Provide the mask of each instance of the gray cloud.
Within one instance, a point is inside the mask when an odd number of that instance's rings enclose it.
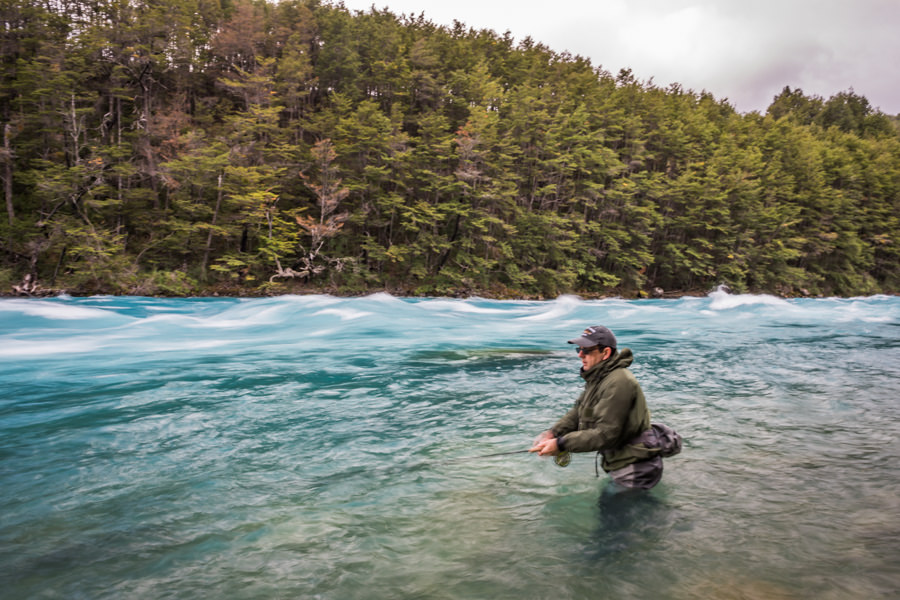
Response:
[[[888,114],[900,114],[900,2],[896,0],[659,0],[558,0],[552,4],[530,0],[511,1],[457,0],[453,2],[413,0],[379,0],[373,4],[388,7],[394,14],[424,12],[426,18],[440,24],[450,24],[455,18],[469,26],[511,32],[518,41],[529,36],[555,50],[579,54],[614,74],[622,68],[631,68],[637,78],[664,86],[676,81],[689,89],[709,91],[718,98],[726,98],[740,111],[764,110],[784,86],[803,89],[806,94],[828,97],[851,88]],[[350,10],[368,10],[373,0],[343,0]]]

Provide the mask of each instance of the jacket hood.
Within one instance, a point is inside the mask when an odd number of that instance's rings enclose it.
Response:
[[[629,367],[633,362],[634,358],[632,352],[629,348],[622,348],[614,353],[610,358],[596,365],[587,371],[581,368],[581,376],[587,381],[598,380],[603,378],[610,372],[616,369]]]

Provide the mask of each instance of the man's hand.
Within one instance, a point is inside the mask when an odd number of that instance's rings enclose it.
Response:
[[[556,437],[551,430],[546,430],[540,434],[533,442],[533,446],[537,446],[540,443],[548,439]]]
[[[537,452],[539,456],[545,456],[550,455],[554,456],[558,454],[559,450],[556,438],[549,432],[544,432],[535,442],[533,446],[528,452]]]

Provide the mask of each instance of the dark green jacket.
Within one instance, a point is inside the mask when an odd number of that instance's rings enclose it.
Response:
[[[551,428],[551,432],[562,439],[563,449],[573,452],[601,451],[603,455],[603,467],[605,471],[615,470],[647,457],[646,449],[628,447],[628,442],[650,428],[650,414],[641,388],[635,377],[627,368],[634,361],[631,349],[623,348],[608,359],[581,373],[586,382],[585,387],[572,409]]]

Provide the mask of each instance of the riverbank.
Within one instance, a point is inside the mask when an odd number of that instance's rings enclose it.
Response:
[[[531,293],[499,284],[488,287],[386,286],[315,285],[295,279],[262,282],[250,279],[204,283],[185,276],[178,271],[143,279],[136,283],[109,284],[96,281],[71,288],[46,284],[27,275],[20,282],[0,281],[0,297],[53,297],[63,295],[75,297],[104,296],[136,296],[162,298],[218,297],[258,298],[288,295],[326,295],[345,298],[363,297],[380,293],[402,298],[465,298],[478,297],[487,299],[537,301],[551,300],[563,295],[569,295],[591,300],[608,298],[635,299],[672,299],[686,297],[703,297],[716,290],[724,290],[731,293],[763,294],[784,298],[852,297],[878,295],[898,295],[898,290],[869,290],[865,293],[851,294],[832,294],[814,293],[806,289],[787,286],[753,289],[734,289],[727,284],[681,289],[666,289],[656,286],[649,286],[643,289],[625,288],[611,288],[603,290],[560,290],[553,293]]]
[[[427,297],[466,298],[476,297],[497,300],[545,301],[559,297],[524,293],[506,288],[479,289],[475,288],[454,289],[439,293],[423,293],[409,288],[385,286],[362,289],[352,289],[336,286],[317,286],[295,282],[290,282],[263,288],[224,283],[205,285],[180,292],[156,290],[152,292],[138,289],[130,292],[100,288],[88,290],[72,290],[44,287],[40,285],[16,285],[9,289],[0,290],[0,297],[20,297],[43,298],[61,296],[83,297],[104,295],[113,296],[143,296],[159,298],[220,297],[249,298],[273,297],[287,295],[326,295],[345,298],[362,297],[382,293],[401,298],[423,298]],[[612,298],[633,299],[675,299],[685,297],[703,297],[718,289],[733,292],[727,285],[721,285],[711,289],[665,290],[658,288],[650,290],[609,290],[601,292],[583,290],[571,291],[561,295],[572,295],[588,300]],[[762,294],[785,298],[827,297],[821,294],[815,295],[805,290],[742,290],[741,293]],[[878,294],[893,296],[898,293],[885,291]]]

